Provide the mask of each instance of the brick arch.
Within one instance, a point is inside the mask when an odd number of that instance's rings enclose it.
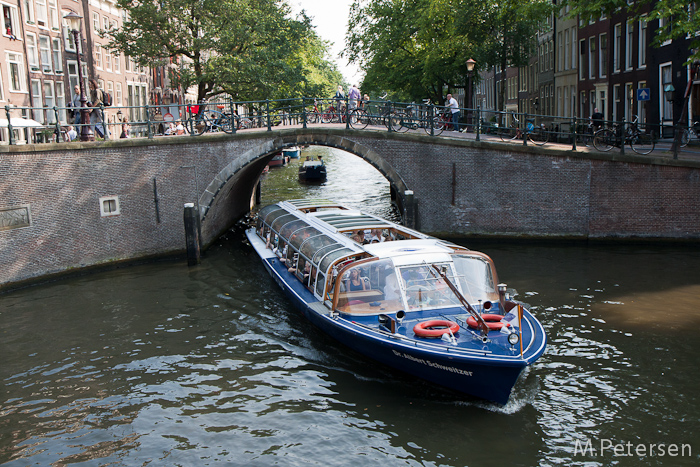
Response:
[[[358,156],[373,166],[390,182],[392,196],[401,209],[403,202],[403,194],[408,188],[406,182],[393,166],[375,150],[341,135],[310,130],[292,135],[278,136],[272,139],[260,142],[234,158],[210,181],[199,197],[203,242],[207,244],[211,243],[237,220],[247,214],[253,205],[252,200],[258,181],[266,165],[273,155],[285,148],[298,145],[315,145],[336,148]]]

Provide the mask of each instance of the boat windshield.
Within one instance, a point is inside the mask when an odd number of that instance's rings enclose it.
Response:
[[[497,302],[499,298],[495,282],[495,273],[492,262],[486,257],[467,255],[453,255],[453,263],[457,273],[458,282],[458,286],[466,299],[471,303],[475,303],[479,300]]]
[[[405,293],[407,307],[409,311],[418,310],[427,308],[431,309],[460,306],[461,302],[441,276],[428,263],[419,265],[412,265],[399,268],[401,280],[400,284]],[[434,263],[437,267],[444,271],[448,279],[459,288],[452,268],[449,263]]]

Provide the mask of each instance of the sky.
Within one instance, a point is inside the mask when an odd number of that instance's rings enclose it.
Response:
[[[347,20],[352,0],[288,0],[295,14],[303,8],[311,19],[318,35],[323,39],[332,42],[331,49],[331,57],[337,65],[339,70],[347,80],[349,85],[355,84],[359,85],[363,75],[355,65],[349,65],[345,59],[340,58],[339,54],[344,48],[345,35],[347,28]]]

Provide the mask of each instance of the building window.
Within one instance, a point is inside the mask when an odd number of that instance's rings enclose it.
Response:
[[[121,54],[118,52],[114,54],[113,59],[113,70],[116,74],[121,72],[121,64],[120,62]]]
[[[35,35],[31,33],[27,33],[25,39],[27,51],[27,63],[30,70],[35,71],[39,71],[39,61],[37,43]]]
[[[43,85],[44,95],[44,105],[47,109],[47,124],[52,124],[56,123],[56,114],[53,108],[56,105],[54,95],[54,81],[46,80]]]
[[[2,70],[0,66],[0,101],[4,101],[5,99],[4,93],[3,89],[4,89],[3,85]]]
[[[608,59],[607,50],[607,35],[608,34],[604,33],[599,35],[599,44],[600,48],[599,55],[599,63],[600,77],[604,79],[607,75],[607,66],[608,62],[607,57]]]
[[[95,44],[95,64],[96,68],[101,70],[103,68],[102,55],[102,49],[100,44]]]
[[[659,18],[659,33],[661,32],[665,32],[670,33],[672,24],[670,19],[668,18]],[[661,45],[664,46],[671,44],[672,40],[670,39],[662,43]]]
[[[579,43],[580,50],[579,56],[580,54],[579,67],[579,79],[584,81],[585,77],[585,72],[584,65],[586,62],[585,58],[586,52],[586,39],[581,39]]]
[[[570,48],[570,30],[566,29],[564,33],[565,40],[564,47],[564,54],[563,58],[564,62],[564,70],[568,70],[570,67],[570,60],[569,56]]]
[[[43,106],[41,87],[41,81],[37,79],[31,79],[31,91],[33,103],[32,102],[33,112],[33,119],[43,124],[44,123]]]
[[[115,85],[115,94],[116,106],[122,106],[123,104],[122,84],[118,81]]]
[[[61,46],[59,38],[54,37],[52,40],[52,52],[53,60],[55,68],[55,72],[58,74],[63,74]]]
[[[3,29],[2,31],[3,35],[9,37],[17,39],[21,37],[19,26],[19,19],[17,9],[15,6],[13,6],[2,4],[3,16]]]
[[[620,85],[618,84],[613,86],[613,98],[612,117],[613,121],[618,121],[619,118],[618,111],[621,102],[620,91]]]
[[[558,44],[557,64],[557,71],[562,71],[563,65],[563,47],[562,32],[558,32],[558,40],[559,46]]]
[[[101,217],[108,217],[115,216],[120,214],[120,205],[118,196],[107,196],[99,198],[100,207],[100,211]]]
[[[634,87],[632,83],[625,83],[625,94],[624,98],[625,104],[625,108],[624,117],[625,121],[631,121],[633,113],[634,93]]]
[[[34,24],[35,22],[34,7],[34,2],[31,0],[24,0],[23,3],[23,7],[25,18],[26,23],[30,24]]]
[[[10,82],[10,91],[15,92],[26,92],[26,75],[23,66],[23,57],[21,54],[14,52],[6,52],[6,59],[8,66]]]
[[[36,5],[36,9],[37,25],[44,28],[48,28],[48,12],[47,7],[46,0],[35,0]]]
[[[58,15],[57,0],[48,0],[49,23],[49,27],[53,30],[58,31],[60,26]]]
[[[106,70],[110,72],[112,71],[112,56],[109,50],[105,49],[104,51],[105,65]]]
[[[65,95],[62,81],[57,81],[55,90],[56,92],[56,105],[58,109],[59,117],[59,121],[64,124],[67,122],[66,115],[66,111],[65,107],[66,107]]]
[[[672,103],[665,99],[664,90],[667,85],[672,84],[672,68],[671,63],[660,65],[660,87],[658,95],[661,101],[661,117],[662,121],[671,122],[673,121],[673,108]]]
[[[571,69],[575,69],[577,66],[576,59],[577,55],[576,51],[577,43],[577,30],[573,28],[571,30]]]
[[[39,36],[39,44],[41,63],[42,71],[45,73],[52,73],[53,69],[51,61],[51,54],[49,36]]]
[[[633,48],[634,26],[634,22],[628,21],[626,25],[627,27],[626,41],[625,68],[627,70],[633,69]]]
[[[622,27],[620,22],[614,26],[614,34],[613,57],[613,68],[614,72],[619,72],[620,70],[621,63],[620,59],[621,55],[621,41]]]
[[[589,37],[589,52],[588,56],[589,74],[589,79],[596,79],[596,37]]]
[[[639,30],[638,53],[638,67],[642,68],[646,67],[647,40],[647,24],[646,15],[644,15],[640,18],[639,25]]]

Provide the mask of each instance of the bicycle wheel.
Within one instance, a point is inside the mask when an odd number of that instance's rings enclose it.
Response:
[[[502,141],[511,141],[515,139],[518,133],[516,128],[504,127],[505,128],[500,128],[498,129],[498,133]]]
[[[349,116],[350,121],[350,125],[353,129],[360,130],[365,129],[369,122],[369,119],[364,110],[360,109],[354,109]]]
[[[630,137],[629,142],[630,146],[634,152],[643,155],[649,154],[654,150],[655,146],[655,139],[653,134],[640,133],[636,133]]]
[[[432,120],[432,132],[434,136],[438,136],[442,133],[444,129],[444,125],[441,124],[439,116],[434,116]],[[429,120],[424,127],[425,132],[429,135],[431,134],[431,125]]]
[[[536,145],[541,146],[547,143],[549,135],[546,130],[539,127],[534,127],[532,131],[528,133],[528,137],[531,142]]]
[[[687,146],[690,139],[690,133],[689,129],[684,129],[681,135],[681,138],[680,147],[685,147]]]
[[[245,117],[244,118],[240,118],[237,123],[238,123],[238,129],[245,129],[252,128],[253,124],[253,123],[249,118]]]
[[[321,119],[319,113],[315,112],[309,112],[306,117],[307,119],[307,123],[313,124],[318,123]]]
[[[234,120],[230,115],[224,114],[218,118],[219,126],[221,130],[228,134],[232,134],[235,127]]]
[[[613,147],[615,142],[615,138],[614,132],[610,129],[601,129],[594,134],[593,143],[594,146],[597,150],[605,152],[610,151]]]
[[[334,114],[328,110],[321,115],[321,122],[325,124],[331,123],[332,119],[333,121]]]
[[[407,131],[409,129],[404,124],[404,120],[406,117],[403,112],[393,112],[390,119],[393,131],[400,133]]]
[[[196,117],[192,122],[192,133],[196,136],[201,135],[209,130],[210,126],[209,122],[206,116],[202,115],[201,117]]]

